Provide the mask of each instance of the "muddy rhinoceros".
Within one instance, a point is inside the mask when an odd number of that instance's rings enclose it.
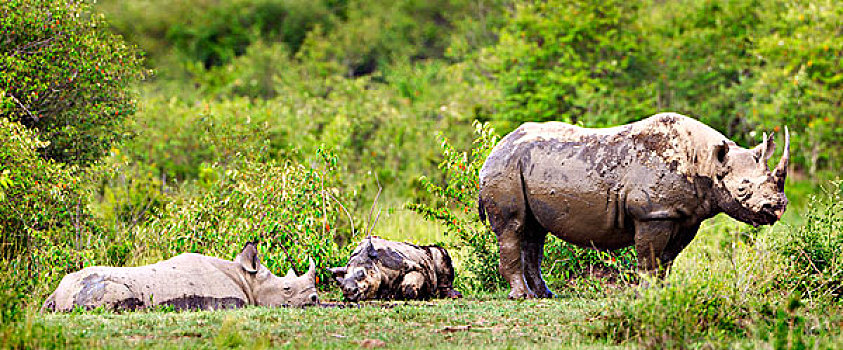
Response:
[[[330,270],[342,289],[345,298],[350,301],[356,301],[372,299],[424,299],[439,297],[458,298],[462,295],[453,289],[454,271],[450,256],[445,249],[437,246],[417,246],[413,244],[389,241],[374,236],[363,240],[353,252],[346,266],[331,268]]]
[[[133,310],[155,306],[171,306],[176,309],[214,309],[242,307],[248,305],[271,306],[303,306],[316,304],[318,300],[315,284],[315,266],[311,258],[309,271],[298,278],[292,270],[283,278],[276,276],[260,263],[255,245],[249,242],[233,261],[191,253],[182,254],[164,261],[140,267],[88,267],[64,277],[55,291],[45,301],[41,311],[70,311],[77,307],[88,309],[103,307],[110,310]]]
[[[702,221],[721,212],[741,221],[755,225],[772,224],[782,216],[787,204],[784,187],[789,157],[789,137],[786,127],[783,156],[773,172],[769,171],[767,163],[775,148],[772,135],[752,150],[741,148],[712,128],[691,118],[672,113],[662,113],[628,125],[601,129],[589,129],[558,122],[524,124],[501,140],[490,153],[480,172],[479,212],[482,220],[488,216],[491,227],[497,236],[500,249],[499,271],[511,286],[510,298],[553,296],[542,277],[540,267],[546,234],[550,232],[567,242],[584,247],[610,250],[634,245],[637,252],[639,269],[661,277],[676,257],[694,238]]]

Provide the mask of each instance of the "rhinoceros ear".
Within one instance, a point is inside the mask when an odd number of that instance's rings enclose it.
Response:
[[[333,277],[340,283],[342,283],[345,276],[347,272],[347,267],[343,266],[341,267],[333,267],[328,269],[332,274]]]
[[[236,260],[240,265],[242,269],[251,274],[257,273],[260,263],[259,259],[257,255],[257,248],[253,242],[248,242],[241,252],[237,257]]]
[[[364,248],[364,252],[368,257],[372,259],[376,259],[378,256],[377,250],[375,249],[371,240],[371,238],[368,238],[366,243],[365,244]]]
[[[729,150],[729,146],[724,140],[722,143],[715,146],[713,150],[714,154],[714,159],[715,159],[721,164],[725,163],[727,154],[728,154]]]

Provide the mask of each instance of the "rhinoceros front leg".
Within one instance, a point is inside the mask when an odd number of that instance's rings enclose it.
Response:
[[[638,271],[660,278],[664,277],[665,272],[672,260],[667,261],[665,253],[667,247],[673,237],[674,237],[677,226],[675,222],[667,220],[655,220],[651,221],[643,221],[635,223],[635,246],[638,258]]]
[[[522,244],[522,260],[525,278],[529,288],[534,292],[537,297],[542,298],[551,298],[555,295],[550,291],[541,274],[541,264],[543,256],[543,252],[545,243],[546,233],[540,233],[542,229],[538,229],[531,232],[525,232],[526,238]]]
[[[400,286],[401,299],[408,300],[421,299],[425,299],[430,296],[423,292],[426,290],[426,280],[422,274],[418,271],[411,271],[404,276]]]
[[[678,233],[669,241],[662,256],[662,263],[666,271],[669,270],[673,262],[681,251],[692,241],[699,229],[700,225],[699,223],[691,227],[683,228],[678,229]]]

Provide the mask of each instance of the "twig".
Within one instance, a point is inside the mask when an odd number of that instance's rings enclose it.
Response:
[[[326,210],[327,203],[326,192],[324,186],[324,178],[323,176],[319,176],[320,180],[320,187],[322,194],[322,205],[323,223],[322,228],[323,234],[327,233],[328,229],[328,225],[327,208]]]
[[[818,273],[823,273],[815,266],[810,258],[804,250],[800,248],[799,251],[807,260],[813,269]]]
[[[295,262],[292,258],[286,246],[279,240],[278,239],[278,243],[279,247],[283,250],[285,256],[290,264],[293,271],[298,277],[299,274],[298,270],[297,272],[296,270],[296,266]],[[274,227],[273,232],[277,231],[278,229],[278,225]],[[285,223],[289,224],[289,221]],[[288,233],[290,233],[289,230]]]
[[[14,100],[30,117],[33,121],[38,122],[39,118],[34,115],[24,104],[13,95],[9,93],[8,96]]]
[[[342,203],[332,195],[329,193],[325,192],[328,196],[330,198],[337,202],[337,203],[342,209],[344,211],[350,222],[352,230],[352,236],[354,236],[355,227],[354,224],[352,216],[350,215],[348,211]]]
[[[378,186],[378,191],[375,198],[374,198],[372,206],[371,206],[369,214],[367,218],[366,236],[369,237],[371,236],[371,230],[373,229],[374,225],[372,221],[372,216],[382,190],[382,188],[379,182],[377,175],[375,175],[376,182]],[[379,211],[378,217],[380,213]]]

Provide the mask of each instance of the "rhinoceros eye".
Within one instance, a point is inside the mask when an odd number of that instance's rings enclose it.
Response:
[[[363,270],[361,269],[356,271],[354,276],[355,280],[360,281],[364,280],[365,278],[365,274]]]

